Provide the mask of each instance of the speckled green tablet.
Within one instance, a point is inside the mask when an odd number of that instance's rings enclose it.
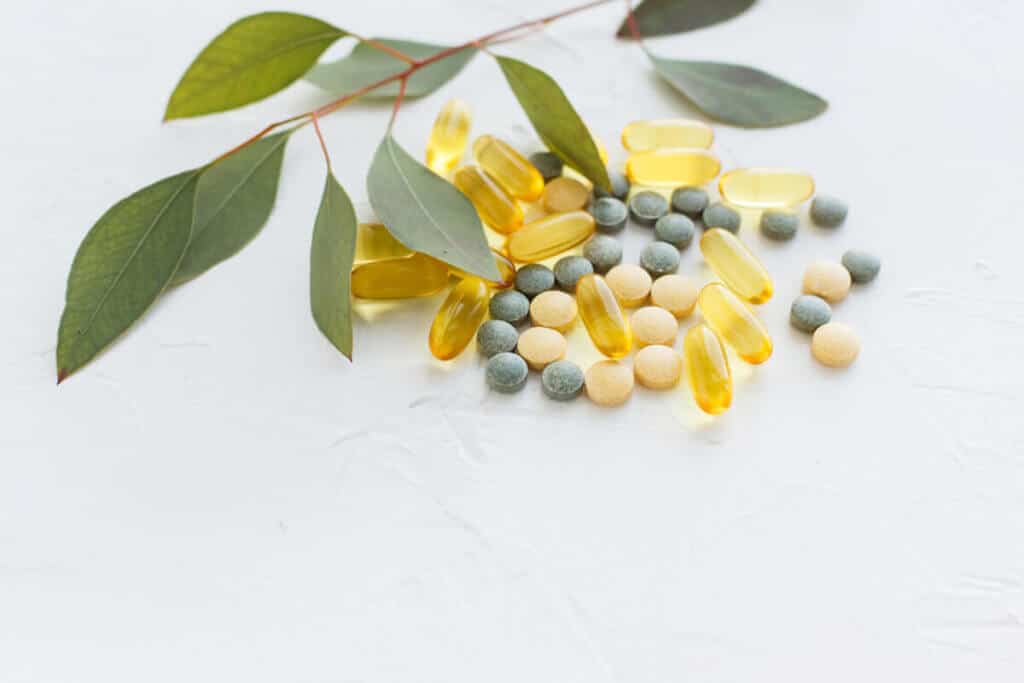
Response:
[[[582,391],[584,383],[584,374],[581,368],[571,361],[562,359],[554,362],[545,367],[541,376],[542,387],[544,394],[555,400],[567,401],[577,397]]]
[[[848,205],[842,200],[833,196],[825,195],[818,195],[812,201],[809,214],[812,221],[820,227],[835,228],[843,224],[848,214]]]
[[[625,227],[628,216],[628,209],[622,201],[613,197],[602,197],[593,202],[590,208],[590,212],[594,219],[596,229],[600,232],[607,233],[618,233]]]
[[[509,289],[495,293],[492,297],[489,304],[489,312],[492,319],[504,321],[514,325],[518,325],[524,322],[529,316],[530,302],[528,298],[519,291]]]
[[[702,187],[688,186],[675,189],[671,196],[671,204],[674,210],[694,218],[700,217],[705,208],[708,206],[709,200],[707,192]]]
[[[829,322],[831,318],[831,308],[825,300],[817,296],[811,295],[801,295],[795,299],[791,307],[790,316],[791,325],[797,329],[811,334],[819,327]]]
[[[843,254],[841,261],[842,264],[849,272],[854,283],[862,284],[870,282],[879,274],[881,264],[879,258],[873,254],[862,250],[849,250]]]
[[[770,239],[778,241],[785,241],[793,238],[797,231],[799,221],[797,215],[788,211],[777,209],[768,209],[762,212],[759,224],[761,233]]]
[[[553,270],[556,282],[561,289],[570,292],[574,292],[578,280],[585,275],[593,273],[593,266],[590,261],[581,256],[575,255],[560,258],[555,264]]]
[[[654,277],[676,272],[680,263],[680,255],[678,249],[669,243],[661,241],[656,241],[647,245],[640,254],[640,263],[643,268]]]
[[[512,324],[503,320],[492,319],[483,323],[477,333],[477,345],[480,352],[487,358],[503,352],[511,352],[515,350],[519,334]]]
[[[561,176],[564,168],[564,163],[558,156],[551,152],[543,151],[530,155],[529,160],[538,171],[546,182]]]
[[[596,235],[585,244],[583,250],[583,255],[592,265],[595,272],[603,274],[615,266],[621,263],[623,256],[623,250],[620,242],[614,238],[606,235]]]
[[[515,285],[516,289],[531,298],[544,291],[552,289],[555,283],[555,276],[551,269],[541,264],[530,264],[516,270]]]
[[[721,228],[733,233],[738,232],[741,224],[741,215],[734,209],[720,202],[712,204],[705,209],[702,214],[702,218],[705,228]]]
[[[526,361],[515,353],[507,352],[502,352],[495,355],[488,360],[485,373],[487,383],[490,388],[501,393],[513,393],[522,389],[526,382],[529,370]]]
[[[668,213],[669,203],[662,195],[651,191],[640,191],[629,200],[629,212],[633,220],[642,225],[652,225],[660,218]]]
[[[625,174],[617,171],[608,170],[608,175],[611,185],[612,192],[609,193],[600,188],[595,186],[594,191],[594,196],[598,198],[607,197],[614,197],[624,201],[628,196],[631,186],[629,181]]]
[[[692,242],[695,232],[695,226],[691,219],[680,213],[669,213],[657,220],[655,224],[655,235],[658,240],[668,243],[679,249],[686,249]]]

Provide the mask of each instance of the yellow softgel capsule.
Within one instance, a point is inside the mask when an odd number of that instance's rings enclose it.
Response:
[[[514,283],[516,273],[516,269],[514,264],[507,256],[496,249],[491,248],[500,277],[497,281],[485,280],[490,287],[497,289],[505,289],[511,287]],[[457,268],[451,267],[451,274],[461,278],[474,277],[467,272]]]
[[[658,120],[633,121],[623,129],[621,137],[623,146],[628,150],[634,152],[642,152],[666,148],[709,148],[713,142],[714,134],[710,126],[700,121],[681,119],[663,119]]]
[[[700,409],[709,414],[720,414],[730,407],[732,395],[732,379],[727,357],[721,341],[715,332],[705,324],[698,324],[690,329],[685,336],[683,347],[688,381],[694,398]]]
[[[424,254],[414,253],[409,256],[371,261],[360,264],[353,268],[351,275],[351,286],[353,295],[360,298],[375,299],[396,299],[429,296],[443,289],[447,282],[449,273],[447,265]]]
[[[383,224],[375,223],[363,223],[358,225],[357,230],[356,247],[354,261],[359,262],[401,257],[410,255],[412,252],[394,237]]]
[[[472,203],[484,221],[496,231],[505,234],[513,233],[523,225],[523,210],[516,200],[478,166],[470,165],[460,168],[454,175],[453,183]]]
[[[736,236],[724,229],[715,228],[706,231],[701,239],[700,246],[705,260],[718,277],[741,298],[751,303],[760,304],[769,300],[773,293],[773,283],[769,274],[762,264]]]
[[[473,156],[479,166],[496,181],[514,198],[526,201],[532,201],[539,198],[544,189],[544,179],[534,165],[506,142],[489,135],[485,135],[478,138],[473,145]]]
[[[428,343],[431,353],[440,360],[449,360],[459,355],[474,337],[487,314],[490,296],[488,287],[482,279],[475,277],[467,277],[457,283],[443,303],[435,316],[429,332]]]
[[[632,345],[632,335],[628,320],[615,295],[602,276],[594,274],[588,274],[579,279],[576,288],[576,297],[579,314],[596,348],[605,355],[615,359],[628,355]]]
[[[807,173],[782,169],[749,168],[732,170],[724,174],[719,181],[719,193],[725,201],[738,206],[757,209],[790,207],[805,201],[814,194],[815,186],[813,178]]]
[[[650,187],[673,188],[686,185],[693,186],[704,185],[716,177],[721,169],[720,161],[715,155],[703,149],[658,149],[650,151],[633,153],[626,161],[626,173],[631,183]]]
[[[455,166],[464,154],[471,126],[471,114],[468,106],[460,100],[452,99],[445,104],[436,118],[427,144],[426,155],[426,165],[439,175],[446,176]]]
[[[772,341],[765,327],[750,308],[724,285],[720,283],[710,283],[702,289],[699,298],[700,311],[707,324],[723,339],[725,343],[734,349],[739,357],[748,363],[757,364],[763,363],[771,356],[773,349]]]
[[[548,216],[528,224],[509,236],[506,243],[506,251],[513,261],[520,263],[532,263],[557,255],[587,240],[596,231],[593,217],[587,211],[572,211]]]

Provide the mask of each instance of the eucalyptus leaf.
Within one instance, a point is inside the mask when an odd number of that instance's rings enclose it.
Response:
[[[704,28],[730,19],[744,12],[753,5],[755,0],[644,0],[632,11],[642,38],[673,34]],[[633,37],[627,18],[620,27],[617,36],[622,37]]]
[[[497,60],[512,90],[537,133],[548,148],[566,163],[587,177],[597,186],[610,191],[610,183],[607,172],[591,134],[557,83],[543,71],[521,61],[509,57],[497,56]]]
[[[68,280],[64,309],[59,326],[56,358],[58,383],[82,367],[140,318],[166,287],[176,271],[189,242],[200,170],[192,170],[159,181],[118,202],[102,215],[83,240],[73,261]]]
[[[257,101],[281,90],[305,74],[329,46],[348,33],[343,30],[309,16],[286,12],[266,12],[248,16],[234,23],[207,45],[189,67],[172,93],[165,112],[164,120],[198,116],[232,109]]]
[[[285,147],[292,131],[287,131],[257,141],[207,169],[200,178],[197,190],[195,216],[191,239],[185,255],[171,284],[176,286],[194,278],[237,253],[259,233],[269,217],[275,201]]]
[[[412,250],[425,253],[460,269],[490,280],[498,280],[500,276],[478,215],[470,201],[451,184],[415,160],[388,133],[379,145],[371,165],[367,181],[369,200],[379,219],[399,241]]]
[[[828,108],[827,101],[815,94],[762,71],[746,66],[716,62],[669,60],[648,53],[658,73],[696,107],[709,116],[723,122],[746,127],[774,127],[803,121],[819,115]]]
[[[332,94],[339,95],[346,94],[404,71],[410,66],[404,61],[361,41],[353,49],[349,55],[332,62],[318,64],[305,76],[306,80]],[[418,97],[432,93],[456,75],[476,55],[476,48],[467,48],[454,53],[413,73],[407,82],[406,97]],[[377,37],[376,41],[416,59],[428,58],[448,48],[446,46]],[[371,99],[393,98],[399,92],[399,82],[392,82],[367,93],[364,97]]]
[[[349,197],[329,170],[315,222],[312,240],[310,266],[310,300],[313,317],[319,329],[340,352],[351,360],[352,354],[351,285],[351,273],[355,250],[357,229],[356,215]]]

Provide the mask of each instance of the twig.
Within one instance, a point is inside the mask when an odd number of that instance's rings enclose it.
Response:
[[[328,172],[332,172],[332,163],[327,148],[326,143],[319,125],[318,119],[319,117],[314,113],[311,117],[311,121],[320,144],[325,160],[327,166]]]

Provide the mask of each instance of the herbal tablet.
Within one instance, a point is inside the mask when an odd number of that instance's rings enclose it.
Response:
[[[828,303],[820,297],[812,295],[803,295],[796,298],[791,306],[790,317],[790,322],[793,327],[803,332],[812,333],[818,328],[830,321],[831,317],[831,309]]]
[[[611,269],[606,276],[606,280],[609,286],[622,306],[629,307],[640,306],[646,301],[652,285],[652,279],[649,273],[638,265],[628,264],[620,264]]]
[[[552,180],[543,190],[542,202],[546,210],[552,213],[561,213],[583,209],[589,200],[590,190],[579,181],[573,178],[563,176]]]
[[[514,351],[518,340],[518,333],[514,326],[505,321],[492,319],[483,323],[479,329],[476,336],[478,349],[483,356],[490,357],[499,353]]]
[[[626,402],[632,393],[634,382],[633,374],[628,366],[618,361],[612,360],[605,360],[594,364],[585,372],[585,387],[588,397],[597,405],[608,407],[618,406]]]
[[[530,315],[532,323],[536,326],[550,328],[563,332],[571,328],[577,318],[577,303],[574,297],[562,291],[552,290],[540,294],[532,300],[530,307]]]
[[[741,216],[736,210],[722,203],[715,203],[707,207],[702,213],[702,218],[705,228],[721,228],[732,233],[738,233],[741,223]]]
[[[564,164],[558,156],[551,152],[544,151],[530,155],[529,160],[541,175],[545,182],[549,182],[554,179],[561,176],[564,168]]]
[[[597,231],[605,233],[618,233],[625,227],[628,216],[628,209],[622,201],[614,197],[603,197],[597,199],[590,208],[590,212],[594,219]]]
[[[795,236],[798,226],[798,218],[796,214],[782,209],[768,209],[762,213],[759,225],[761,233],[770,239],[778,241],[785,241],[791,239]]]
[[[817,295],[831,303],[839,302],[847,296],[851,286],[851,273],[839,263],[821,260],[811,263],[805,271],[803,281],[803,293]]]
[[[699,218],[709,203],[708,193],[701,187],[687,186],[677,188],[672,192],[671,199],[671,205],[674,210],[693,218]]]
[[[565,359],[553,362],[545,367],[541,376],[542,389],[545,395],[555,400],[562,401],[570,400],[581,394],[584,383],[584,373],[577,364]]]
[[[541,370],[549,364],[564,357],[567,347],[567,341],[561,333],[553,329],[542,327],[533,327],[526,330],[520,335],[517,346],[518,353],[533,370]]]
[[[596,235],[583,246],[583,257],[590,261],[596,273],[605,273],[613,267],[621,263],[623,255],[622,245],[617,239],[604,235]]]
[[[648,388],[659,390],[671,388],[677,384],[681,376],[682,370],[682,357],[672,348],[665,345],[650,345],[638,351],[633,360],[634,374],[639,384]]]
[[[485,375],[488,386],[494,390],[503,393],[513,393],[521,390],[525,384],[528,374],[527,364],[520,356],[509,352],[500,352],[489,359],[486,368]]]
[[[660,194],[649,191],[642,191],[635,194],[629,201],[629,211],[633,220],[642,225],[652,225],[660,218],[668,213],[668,201]]]
[[[490,317],[495,320],[505,321],[511,324],[516,325],[523,323],[529,315],[530,301],[524,294],[516,290],[504,290],[493,295],[490,301],[489,308]]]
[[[841,261],[843,265],[849,272],[853,282],[861,284],[870,282],[879,274],[881,264],[878,257],[868,252],[859,250],[849,250],[843,254]]]
[[[818,361],[827,366],[837,368],[844,368],[853,363],[860,351],[860,341],[852,328],[842,323],[830,322],[816,329],[812,337],[811,350],[813,355]]]
[[[552,289],[555,283],[555,276],[551,269],[541,264],[529,264],[516,271],[515,282],[516,289],[531,298],[542,292]]]
[[[694,281],[685,276],[674,274],[662,276],[655,280],[650,291],[650,299],[652,304],[668,311],[677,318],[685,318],[691,314],[698,299],[699,289]]]
[[[655,306],[644,306],[633,313],[630,320],[634,342],[638,348],[650,345],[673,345],[678,331],[678,322],[674,316],[666,310]]]
[[[680,250],[684,250],[691,244],[695,234],[695,225],[689,217],[680,213],[668,213],[657,220],[655,224],[655,235],[658,240],[668,243]]]
[[[580,277],[593,272],[593,266],[590,261],[581,256],[572,255],[564,257],[558,260],[555,264],[553,270],[556,282],[559,287],[566,291],[574,291],[577,283]]]
[[[611,194],[598,187],[594,187],[594,196],[598,198],[609,197],[613,197],[624,201],[627,197],[631,188],[629,180],[626,175],[620,172],[609,170],[608,175],[611,186]]]
[[[679,268],[680,258],[678,249],[669,243],[661,241],[656,241],[647,245],[640,254],[640,265],[650,273],[653,278],[666,274],[675,272]]]
[[[848,205],[843,201],[835,197],[826,195],[817,195],[810,205],[810,217],[813,222],[820,227],[835,228],[843,224],[848,214]]]

